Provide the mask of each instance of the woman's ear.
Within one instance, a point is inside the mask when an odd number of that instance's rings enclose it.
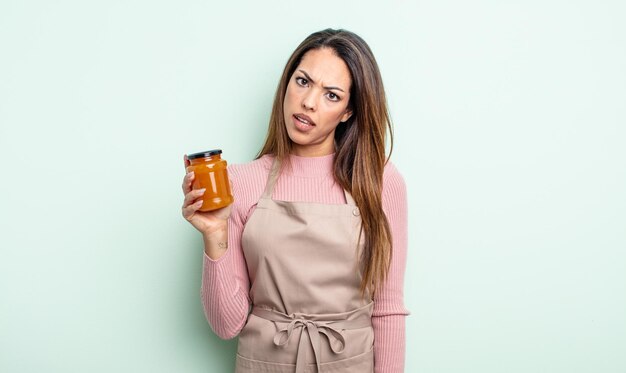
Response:
[[[347,121],[352,115],[352,110],[349,108],[348,108],[341,118],[341,122],[343,123]]]

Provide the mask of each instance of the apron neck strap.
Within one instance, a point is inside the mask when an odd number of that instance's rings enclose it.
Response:
[[[277,158],[274,158],[271,168],[262,197],[264,198],[271,199],[271,198],[276,181],[278,177],[278,173],[280,168],[280,163]]]
[[[345,189],[344,188],[344,193],[347,205],[355,206],[356,204],[353,198],[349,192]]]

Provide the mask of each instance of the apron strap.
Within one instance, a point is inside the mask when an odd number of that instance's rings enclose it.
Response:
[[[280,167],[280,163],[277,158],[274,158],[271,168],[270,172],[269,172],[266,184],[265,189],[262,195],[262,198],[271,199],[273,191],[278,175]]]
[[[350,193],[346,190],[344,188],[344,193],[347,205],[355,206],[356,204],[353,198]]]

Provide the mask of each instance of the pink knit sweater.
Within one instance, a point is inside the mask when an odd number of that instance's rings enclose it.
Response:
[[[201,295],[206,318],[214,332],[224,340],[237,336],[246,323],[251,303],[249,293],[250,282],[240,240],[245,225],[263,192],[271,165],[274,156],[267,155],[246,164],[232,164],[227,167],[235,200],[228,224],[229,232],[229,248],[224,255],[217,260],[213,260],[204,254]],[[372,319],[374,334],[375,373],[395,373],[404,371],[405,339],[405,316],[409,314],[403,303],[403,287],[407,246],[407,203],[404,179],[392,163],[388,162],[385,168],[383,179],[383,209],[389,221],[393,238],[393,252],[389,276],[382,291],[377,292],[374,298],[374,307]],[[271,198],[279,200],[335,204],[345,204],[342,188],[333,180],[332,165],[334,154],[318,157],[303,157],[291,155],[292,170],[280,174]]]

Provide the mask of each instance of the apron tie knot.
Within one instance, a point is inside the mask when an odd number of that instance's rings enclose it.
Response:
[[[296,373],[304,372],[308,358],[306,345],[305,330],[308,336],[311,346],[313,350],[318,372],[320,372],[320,358],[321,342],[320,333],[325,335],[328,339],[331,350],[336,354],[342,353],[345,348],[345,339],[343,334],[343,330],[337,330],[325,322],[321,322],[298,318],[291,321],[285,328],[281,329],[275,334],[273,342],[277,346],[283,346],[287,344],[291,338],[292,334],[295,329],[302,328],[302,331],[300,335],[298,351],[296,359]]]
[[[344,317],[350,314],[358,313],[359,317],[350,320],[344,319],[339,319],[335,320],[325,318],[331,315],[308,315],[297,313],[288,315],[277,311],[258,307],[254,307],[252,313],[257,316],[272,321],[278,326],[278,323],[287,324],[274,334],[273,342],[276,346],[283,347],[287,345],[295,329],[301,329],[296,356],[296,373],[304,373],[308,359],[308,351],[306,344],[308,339],[313,350],[317,371],[321,373],[321,343],[322,339],[319,334],[324,334],[328,340],[331,351],[335,354],[340,354],[345,350],[346,344],[344,333],[344,329],[353,329],[371,326],[371,310],[372,302],[365,307],[343,314]]]

